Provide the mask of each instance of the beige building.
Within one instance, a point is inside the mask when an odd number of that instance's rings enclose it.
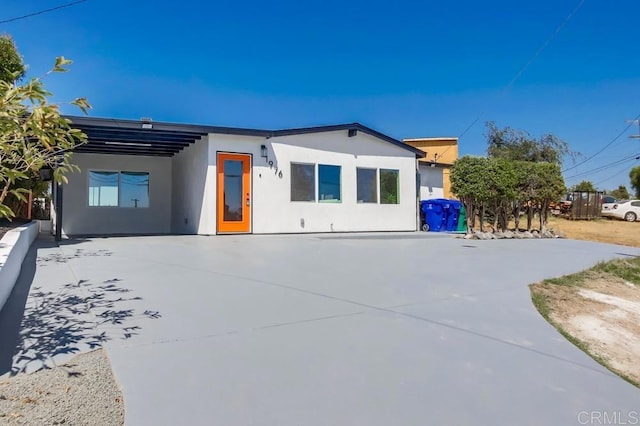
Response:
[[[447,198],[454,198],[451,192],[450,177],[450,170],[452,165],[458,158],[458,137],[432,137],[430,138],[418,138],[404,139],[403,142],[425,152],[425,157],[419,159],[420,185],[420,199]]]

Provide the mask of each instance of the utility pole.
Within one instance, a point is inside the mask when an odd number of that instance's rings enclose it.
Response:
[[[635,135],[630,135],[629,138],[634,139],[640,139],[640,119],[636,119],[634,120],[626,120],[626,122],[634,124],[638,124],[639,128],[639,134]]]

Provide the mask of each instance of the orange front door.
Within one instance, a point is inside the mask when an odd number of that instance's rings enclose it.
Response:
[[[219,233],[251,233],[251,206],[252,202],[251,185],[251,156],[247,154],[238,154],[218,153],[217,158],[217,228]]]

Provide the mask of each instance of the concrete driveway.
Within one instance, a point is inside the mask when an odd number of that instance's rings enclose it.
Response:
[[[81,312],[80,326],[56,332],[54,341],[20,348],[0,357],[0,367],[27,370],[50,358],[59,361],[71,356],[70,347],[82,351],[104,343],[125,396],[127,425],[219,424],[224,425],[267,425],[582,424],[590,413],[627,416],[640,412],[640,391],[603,368],[564,339],[534,310],[527,285],[541,279],[574,272],[613,257],[640,255],[639,249],[567,240],[510,240],[472,241],[431,234],[377,234],[201,237],[197,236],[128,237],[68,241],[58,248],[41,240],[26,262],[21,285],[13,297],[10,325],[4,312],[3,330],[25,328],[44,315],[33,307],[47,305],[36,299],[51,297],[53,313],[81,300],[92,312]]]

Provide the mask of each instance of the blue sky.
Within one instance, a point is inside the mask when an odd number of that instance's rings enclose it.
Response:
[[[12,34],[33,76],[43,74],[60,54],[75,60],[69,74],[51,76],[46,83],[59,102],[85,95],[94,107],[91,116],[136,119],[143,117],[164,121],[275,129],[357,121],[396,138],[461,135],[460,154],[485,154],[484,122],[491,120],[538,135],[553,133],[587,158],[624,133],[597,157],[564,174],[569,185],[588,178],[606,190],[628,182],[628,170],[640,161],[629,161],[594,172],[589,171],[640,153],[640,141],[627,138],[640,132],[637,125],[626,130],[626,120],[640,115],[640,56],[637,51],[640,1],[564,0],[529,2],[499,1],[339,1],[335,0],[214,2],[184,0],[180,2],[135,2],[120,0],[88,0],[74,6],[0,25],[0,33]],[[64,4],[64,0],[3,0],[0,21]],[[511,87],[507,85],[530,60],[534,59]],[[556,33],[559,27],[579,5],[578,12]],[[554,37],[537,57],[536,53],[554,33]]]

